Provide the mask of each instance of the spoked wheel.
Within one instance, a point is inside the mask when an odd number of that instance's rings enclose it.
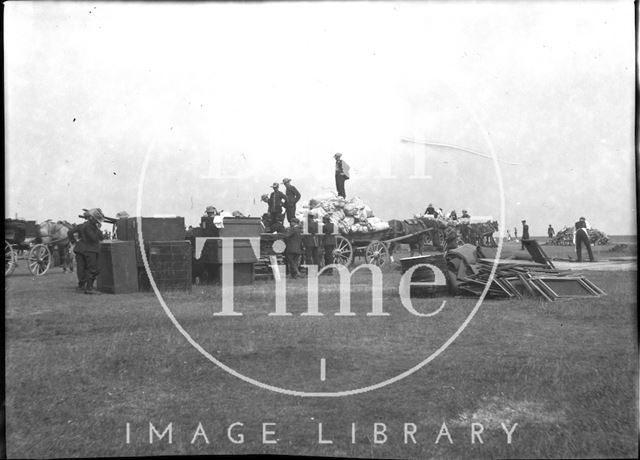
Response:
[[[333,263],[343,265],[347,267],[353,262],[353,248],[350,242],[345,238],[341,236],[336,236],[336,246],[333,252]]]
[[[367,247],[365,253],[365,257],[366,263],[376,265],[380,267],[381,266],[390,261],[389,249],[385,243],[377,240],[373,240]]]
[[[17,266],[17,253],[7,241],[5,241],[5,276],[11,275]]]
[[[27,260],[29,271],[35,276],[43,276],[48,270],[52,263],[52,256],[50,251],[46,245],[42,244],[36,244],[29,252]]]

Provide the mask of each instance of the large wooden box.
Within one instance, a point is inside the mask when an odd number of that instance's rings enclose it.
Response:
[[[99,263],[100,271],[97,280],[97,289],[102,292],[117,294],[137,292],[139,288],[138,285],[138,275],[135,251],[133,241],[108,240],[100,243]]]
[[[179,240],[177,241],[157,241],[149,242],[148,253],[149,267],[156,285],[161,290],[181,290],[190,291],[192,282],[192,271],[191,262],[192,252],[190,242],[185,240]],[[146,290],[150,289],[150,284],[144,268],[140,268],[141,289]]]
[[[223,263],[222,248],[224,238],[211,238],[205,242],[202,252],[200,262],[206,263],[221,264]],[[258,260],[248,239],[234,239],[233,260],[234,264],[253,263],[257,262]]]
[[[423,283],[435,282],[435,273],[430,269],[426,267],[419,267],[412,274],[410,282],[410,295],[418,297],[424,296],[443,295],[448,292],[448,286],[425,286]],[[419,264],[428,264],[434,266],[442,272],[447,282],[448,282],[446,261],[443,254],[435,254],[431,255],[427,255],[411,257],[400,259],[400,262],[403,275],[412,267]]]
[[[250,217],[227,217],[223,218],[223,228],[217,228],[213,223],[213,217],[202,216],[201,221],[202,236],[213,237],[259,237],[263,229],[262,220],[258,217],[254,218]]]
[[[149,243],[159,241],[171,241],[184,240],[186,233],[184,222],[184,217],[167,217],[165,218],[141,217],[142,229],[142,235],[144,242],[145,251],[148,256],[149,250]],[[138,226],[136,217],[119,218],[117,224],[117,236],[118,240],[134,241],[136,254],[137,263],[139,267],[143,267],[143,262],[139,244]]]

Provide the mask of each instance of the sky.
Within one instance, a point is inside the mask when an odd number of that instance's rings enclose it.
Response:
[[[493,161],[462,150],[467,149],[489,156],[496,154],[505,194],[505,221],[510,231],[526,218],[532,235],[544,235],[550,223],[558,230],[584,216],[596,228],[610,234],[636,234],[634,123],[634,14],[632,1],[416,2],[221,3],[5,2],[5,217],[77,221],[82,208],[100,207],[108,217],[124,210],[135,216],[138,192],[142,185],[141,215],[184,215],[186,224],[196,225],[206,206],[258,216],[266,210],[259,197],[287,176],[306,200],[335,191],[333,154],[340,151],[352,169],[346,185],[347,197],[358,196],[382,219],[406,219],[424,211],[427,204],[498,218],[501,212],[498,173]]]

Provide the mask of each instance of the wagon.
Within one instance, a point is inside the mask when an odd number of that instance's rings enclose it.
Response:
[[[68,245],[66,239],[42,243],[39,237],[35,222],[15,219],[5,219],[5,276],[11,275],[17,267],[19,260],[26,260],[27,266],[31,274],[35,276],[43,276],[53,265],[54,267],[63,265],[63,260],[67,255],[62,253]]]
[[[363,257],[366,263],[381,266],[392,260],[393,246],[403,241],[425,236],[425,240],[431,240],[430,234],[436,229],[431,227],[398,236],[391,228],[383,230],[367,232],[358,232],[342,233],[336,236],[336,246],[333,252],[333,263],[349,266],[353,263],[356,257]]]

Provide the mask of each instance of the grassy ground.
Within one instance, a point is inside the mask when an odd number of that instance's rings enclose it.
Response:
[[[7,453],[8,457],[72,457],[223,453],[230,454],[265,453],[393,458],[600,457],[637,457],[637,272],[589,272],[587,276],[610,295],[602,298],[544,303],[530,300],[485,302],[469,326],[443,354],[420,371],[388,387],[361,395],[339,398],[301,398],[276,394],[245,383],[217,368],[196,351],[171,324],[152,294],[86,296],[75,293],[73,277],[56,271],[36,280],[20,269],[6,282],[6,389]],[[238,371],[271,384],[304,391],[330,391],[353,388],[384,380],[415,365],[436,349],[456,329],[476,303],[470,299],[448,298],[443,312],[432,318],[413,317],[401,305],[397,297],[398,271],[384,273],[384,309],[392,314],[384,319],[364,316],[370,308],[367,275],[355,275],[352,308],[357,317],[334,317],[339,298],[335,292],[320,296],[321,318],[299,316],[306,307],[306,280],[290,281],[287,302],[293,317],[269,317],[275,302],[270,282],[236,290],[236,306],[245,316],[230,318],[213,317],[211,312],[220,310],[220,289],[215,286],[194,287],[193,293],[166,293],[165,299],[182,325],[209,352]],[[172,421],[173,444],[158,440],[149,445],[149,421],[161,430]],[[227,439],[226,428],[235,422],[243,422],[244,444],[234,444]],[[274,422],[278,445],[262,444],[262,423]],[[375,423],[386,423],[387,443],[375,444],[373,430]],[[471,443],[471,422],[484,424],[483,444]],[[439,307],[441,300],[415,300],[415,308],[426,313]],[[416,423],[415,443],[404,444],[404,423]],[[210,442],[190,443],[200,421]],[[318,444],[317,422],[323,423],[324,437],[334,441],[330,446]],[[453,445],[444,437],[434,444],[443,421],[448,425]],[[501,423],[518,425],[508,446]],[[320,358],[327,360],[327,381],[320,381]],[[332,292],[336,277],[321,280],[321,287]],[[131,426],[130,444],[125,444],[125,423]],[[351,442],[351,422],[356,422],[356,443]]]

